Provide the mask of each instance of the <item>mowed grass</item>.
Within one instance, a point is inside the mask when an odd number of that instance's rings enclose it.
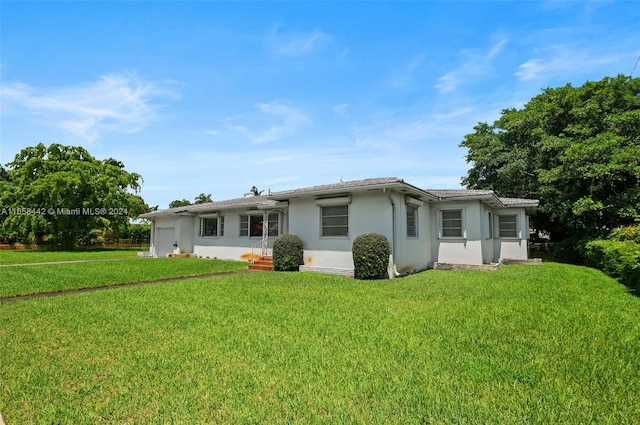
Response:
[[[5,264],[26,264],[44,262],[66,261],[95,260],[122,258],[135,258],[137,255],[137,250],[129,249],[80,249],[78,250],[61,251],[49,250],[0,250],[0,265]]]
[[[247,263],[242,262],[188,258],[133,258],[108,261],[69,263],[0,267],[0,297],[6,297],[83,288],[89,288],[129,283],[149,281],[186,276],[195,276],[242,269],[247,269]]]
[[[538,266],[505,266],[498,272],[429,271],[398,280],[366,282],[306,273],[257,273],[223,276],[0,304],[0,409],[8,424],[49,423],[66,424],[253,423],[468,424],[571,423],[640,424],[638,384],[640,377],[640,300],[626,292],[623,286],[592,269],[557,264]]]

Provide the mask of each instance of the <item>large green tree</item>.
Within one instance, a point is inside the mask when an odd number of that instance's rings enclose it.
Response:
[[[468,188],[491,189],[501,196],[536,198],[540,200],[539,214],[535,222],[539,228],[551,232],[552,238],[559,240],[572,236],[596,237],[617,226],[632,223],[640,218],[640,79],[621,75],[574,87],[570,84],[557,88],[548,88],[525,104],[522,109],[506,109],[492,125],[480,123],[474,128],[475,132],[465,136],[461,146],[469,149],[466,158],[472,167],[462,181]]]
[[[0,193],[0,204],[6,212],[2,228],[3,233],[16,235],[21,239],[25,239],[30,235],[39,241],[45,238],[66,248],[72,247],[83,237],[96,230],[111,230],[120,231],[128,226],[129,220],[148,210],[147,206],[138,194],[142,180],[139,174],[126,171],[123,163],[113,159],[99,160],[90,155],[88,151],[81,147],[52,144],[48,147],[41,143],[36,146],[23,149],[7,167],[8,189]]]

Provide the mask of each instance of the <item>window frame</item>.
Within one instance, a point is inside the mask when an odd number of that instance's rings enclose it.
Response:
[[[520,239],[519,232],[519,225],[518,214],[499,214],[498,217],[498,234],[501,239]],[[507,218],[513,218],[513,221],[510,221],[503,224],[503,220]],[[504,229],[503,225],[508,223],[509,228]],[[503,234],[508,232],[510,234]]]
[[[419,238],[419,208],[418,206],[407,203],[406,208],[406,238]],[[413,221],[413,226],[410,225],[410,219],[414,220]],[[413,212],[413,217],[410,217],[410,212]],[[413,229],[413,232],[410,232],[410,229]]]
[[[349,231],[350,211],[349,204],[336,204],[334,205],[320,205],[320,237],[325,238],[349,238]],[[346,208],[346,214],[339,214],[325,215],[325,211],[333,208]],[[339,219],[341,218],[346,218],[346,224],[331,225],[327,223],[325,223],[325,219]],[[345,230],[344,234],[326,234],[326,230],[331,229],[338,229],[343,227]]]
[[[267,214],[267,227],[268,237],[276,237],[280,235],[280,215],[277,211],[273,211]],[[272,218],[275,217],[275,219]]]
[[[219,232],[218,228],[219,222],[219,217],[200,217],[200,237],[205,238],[218,237]],[[207,228],[213,231],[212,234],[205,234],[205,229],[207,229],[206,224],[205,226],[205,221],[209,220],[213,220],[215,222],[214,226]]]
[[[465,212],[464,208],[450,208],[439,210],[439,235],[441,239],[466,239],[465,218]],[[447,221],[460,220],[459,234],[453,235],[445,235],[445,231],[454,229],[458,229],[458,227],[445,227],[445,217],[444,218],[445,213],[451,213],[455,212],[459,213],[459,218],[450,218],[446,219]]]
[[[239,237],[244,237],[251,238],[262,237],[262,230],[259,234],[254,230],[254,226],[257,229],[260,223],[264,223],[263,214],[239,214]],[[246,223],[246,226],[243,225]]]

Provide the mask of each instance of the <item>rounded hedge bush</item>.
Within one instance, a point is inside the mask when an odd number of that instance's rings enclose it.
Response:
[[[298,271],[300,265],[304,264],[303,255],[303,242],[300,237],[294,234],[285,234],[277,237],[273,245],[273,263],[275,271]]]
[[[384,279],[388,277],[388,271],[389,257],[391,253],[390,245],[388,239],[383,235],[375,233],[367,233],[357,236],[354,240],[352,246],[352,250],[354,265],[354,273],[356,279]]]

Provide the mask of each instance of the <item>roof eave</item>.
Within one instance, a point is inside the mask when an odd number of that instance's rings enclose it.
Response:
[[[334,188],[317,190],[311,190],[303,192],[287,191],[272,194],[267,197],[272,200],[282,201],[294,198],[312,197],[335,196],[355,192],[363,192],[387,189],[397,190],[404,193],[408,193],[434,201],[439,198],[423,190],[409,184],[402,182],[391,182],[386,183],[349,187]]]

